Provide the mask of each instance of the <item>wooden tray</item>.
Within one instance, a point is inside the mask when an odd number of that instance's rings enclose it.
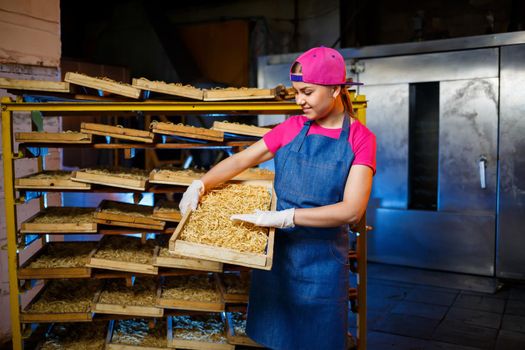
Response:
[[[133,319],[129,319],[127,320],[111,320],[108,329],[108,333],[106,339],[106,343],[105,350],[148,350],[169,349],[167,346],[167,328],[165,322],[161,330],[163,330],[166,337],[166,346],[162,347],[157,347],[138,345],[125,344],[121,343],[113,342],[113,337],[120,322],[137,322]],[[154,327],[153,332],[157,331],[157,326]],[[144,331],[150,331],[148,324],[148,329]],[[148,320],[138,320],[144,322]]]
[[[217,101],[240,100],[265,99],[276,99],[280,92],[285,86],[279,85],[274,88],[230,88],[208,89],[204,90],[204,101]]]
[[[103,200],[99,205],[95,213],[95,222],[102,224],[109,225],[158,230],[163,230],[165,226],[165,221],[161,221],[152,217],[153,213],[153,207],[142,205],[138,205],[108,200]],[[130,214],[119,213],[114,213],[103,211],[112,208],[117,208],[122,211],[130,212]],[[137,210],[144,212],[146,216],[135,216],[132,213]]]
[[[194,172],[182,175],[182,174],[171,173],[161,172],[161,170],[167,170],[165,169],[153,169],[149,175],[149,183],[162,184],[174,185],[185,186],[189,186],[193,181],[201,178],[206,172]],[[172,169],[175,171],[179,171],[184,169]]]
[[[130,272],[134,272],[143,274],[156,275],[158,274],[158,267],[153,265],[154,258],[158,253],[159,247],[154,248],[151,253],[151,264],[122,261],[98,257],[96,257],[97,252],[112,241],[118,240],[124,242],[133,242],[140,243],[140,238],[136,238],[127,236],[105,236],[100,242],[98,248],[90,255],[89,260],[86,266],[93,268],[118,271]]]
[[[204,93],[202,89],[196,88],[192,86],[184,85],[180,84],[168,83],[161,81],[151,81],[144,78],[137,79],[133,78],[132,82],[132,86],[143,90],[147,90],[159,93],[189,98],[199,100],[203,100]]]
[[[177,316],[168,317],[168,347],[172,348],[183,349],[209,350],[235,350],[235,345],[230,344],[226,343],[222,343],[202,341],[190,340],[179,339],[175,337],[173,328],[176,322]]]
[[[248,288],[245,293],[231,293],[228,291],[227,284],[225,280],[226,276],[224,275],[229,275],[234,276],[239,279],[239,281],[243,278],[251,278],[248,276],[245,277],[242,273],[231,272],[229,273],[225,273],[221,274],[216,274],[217,282],[223,298],[226,303],[248,303],[249,299],[249,285]]]
[[[63,247],[64,248],[70,249],[73,254],[75,251],[75,246],[80,243],[81,244],[85,244],[91,252],[96,246],[96,242],[91,242],[88,241],[84,242],[48,242],[18,269],[18,279],[47,279],[70,278],[87,278],[91,277],[91,268],[86,266],[80,267],[60,267],[38,268],[31,268],[30,265],[44,255],[48,255],[51,249]],[[89,256],[86,256],[86,265],[89,260]]]
[[[80,144],[88,144],[92,143],[92,135],[84,133],[72,132],[16,132],[15,135],[15,142],[36,143],[57,143]]]
[[[109,136],[118,139],[130,140],[149,143],[153,143],[154,135],[152,132],[117,126],[93,123],[87,123],[83,122],[81,125],[81,132],[91,134],[102,136]]]
[[[44,336],[34,349],[40,350],[43,349],[46,344],[47,338],[52,338],[51,341],[55,349],[79,349],[86,348],[86,344],[89,344],[89,348],[95,350],[101,350],[105,349],[106,340],[108,325],[108,321],[93,321],[93,322],[77,324],[75,323],[71,323],[63,324],[57,323],[50,326]],[[93,344],[95,342],[100,343],[100,347],[95,348]],[[83,338],[83,343],[79,345],[79,337]]]
[[[69,179],[59,178],[36,178],[36,176],[41,175],[51,175],[57,173],[66,175],[67,174],[71,175],[73,173],[69,171],[42,171],[42,172],[15,179],[15,189],[38,189],[42,190],[53,189],[76,190],[88,190],[92,188],[90,184],[76,182]]]
[[[87,223],[82,223],[66,222],[58,224],[56,223],[34,223],[33,220],[39,217],[51,214],[57,214],[64,210],[72,209],[72,207],[47,207],[30,218],[21,224],[20,232],[23,233],[97,233],[97,225],[95,221]],[[94,208],[74,208],[87,212],[91,211],[94,213],[96,209]]]
[[[82,86],[83,86],[112,93],[119,95],[136,99],[140,98],[141,90],[128,84],[118,82],[105,78],[99,78],[88,76],[88,75],[71,72],[67,72],[64,79],[67,82]]]
[[[193,211],[188,211],[177,227],[169,242],[169,249],[171,253],[194,258],[215,261],[265,270],[270,270],[272,266],[274,240],[275,236],[275,228],[268,228],[268,241],[266,250],[266,254],[260,254],[236,251],[232,249],[189,242],[180,239],[182,232]],[[258,185],[265,183],[272,192],[270,210],[276,210],[276,196],[270,182],[256,181]],[[253,182],[248,181],[243,182],[249,184]]]
[[[219,272],[223,272],[223,264],[219,262],[213,261],[209,261],[200,259],[196,259],[179,256],[160,256],[161,252],[161,249],[159,249],[154,259],[154,265],[159,267],[163,267],[179,269],[185,269],[201,271]]]
[[[131,316],[146,317],[162,317],[164,313],[164,310],[155,306],[126,305],[116,304],[104,303],[100,301],[101,294],[103,293],[104,289],[97,294],[97,300],[92,309],[93,312],[103,314],[114,314]],[[124,283],[124,281],[120,280],[119,283]],[[151,292],[155,295],[155,290]],[[135,279],[138,280],[139,278]]]
[[[226,333],[228,343],[236,345],[244,346],[257,347],[263,348],[263,346],[257,343],[250,338],[246,335],[236,334],[234,326],[233,316],[231,312],[225,313]]]
[[[230,133],[234,134],[252,136],[261,137],[271,130],[270,128],[267,128],[250,125],[245,124],[241,124],[226,122],[214,121],[212,129],[221,131],[226,133]]]
[[[70,93],[70,87],[69,83],[65,82],[58,81],[36,80],[20,80],[16,79],[4,78],[0,77],[0,88],[5,89],[25,90],[53,92]]]
[[[177,299],[162,296],[163,287],[165,283],[171,279],[183,279],[190,278],[193,276],[175,276],[171,277],[164,277],[159,285],[157,292],[156,306],[164,308],[193,311],[216,312],[221,312],[225,311],[225,304],[221,297],[220,301],[214,302],[204,301],[200,301]],[[215,279],[215,277],[203,274],[195,276],[196,277],[208,278],[219,296],[220,296],[220,291]]]
[[[103,185],[113,187],[124,188],[128,189],[141,191],[145,191],[147,183],[146,179],[127,178],[123,178],[115,174],[107,173],[109,174],[96,174],[90,173],[86,171],[81,170],[77,170],[72,173],[71,181],[86,183]]]
[[[154,206],[152,217],[159,220],[165,221],[176,222],[180,222],[182,216],[178,208],[178,203],[172,202],[165,200],[161,200]],[[171,210],[169,211],[162,211],[163,207]]]
[[[29,309],[34,303],[38,301],[50,284],[55,282],[51,281],[39,291],[28,305],[24,309],[20,314],[20,322],[25,323],[40,323],[63,322],[87,322],[91,321],[93,316],[91,310],[84,312],[71,312],[55,313],[49,312],[45,313],[37,312],[30,312]],[[89,283],[94,283],[90,280],[86,280],[86,288],[88,288]],[[93,302],[96,300],[98,293],[94,293]],[[83,280],[73,280],[76,281],[85,281]]]
[[[188,138],[204,140],[220,142],[224,141],[224,133],[221,131],[198,127],[175,124],[171,123],[160,122],[156,122],[151,124],[153,133],[175,136],[179,136]]]

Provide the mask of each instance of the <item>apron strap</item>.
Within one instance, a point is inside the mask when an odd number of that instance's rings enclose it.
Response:
[[[301,149],[303,143],[307,135],[311,125],[313,121],[311,120],[307,120],[303,125],[303,126],[300,132],[296,137],[296,139],[291,148],[292,151],[297,152]]]

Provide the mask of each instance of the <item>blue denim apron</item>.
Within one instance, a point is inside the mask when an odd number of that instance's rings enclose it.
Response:
[[[253,270],[248,310],[247,333],[253,340],[269,348],[287,350],[306,349],[333,350],[346,349],[348,302],[348,230],[346,226],[327,228],[300,227],[276,230],[272,271]],[[337,203],[343,199],[345,185],[354,156],[348,138],[350,129],[349,117],[345,116],[339,140],[320,135],[307,135],[312,121],[307,121],[298,135],[288,144],[277,151],[274,158],[276,173],[274,185],[278,199],[277,209],[317,207]]]

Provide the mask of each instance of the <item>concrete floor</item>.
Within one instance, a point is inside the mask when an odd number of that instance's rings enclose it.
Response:
[[[368,287],[368,330],[368,350],[413,350],[422,349],[471,350],[478,349],[525,350],[525,283],[497,282],[493,279],[396,267],[385,265],[369,264]],[[355,334],[355,317],[351,315],[351,332]]]

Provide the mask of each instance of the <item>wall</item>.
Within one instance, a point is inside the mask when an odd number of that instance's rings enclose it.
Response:
[[[256,58],[260,55],[276,53],[294,52],[318,45],[331,46],[339,36],[339,0],[328,0],[321,2],[313,0],[249,0],[215,1],[207,0],[191,1],[151,2],[132,0],[109,3],[101,0],[94,0],[83,12],[75,11],[73,2],[62,2],[63,20],[63,56],[101,64],[110,64],[128,67],[132,77],[144,77],[172,82],[195,83],[215,83],[214,76],[209,77],[206,70],[192,53],[206,52],[208,62],[221,61],[221,50],[207,51],[214,38],[209,35],[193,38],[189,48],[186,34],[200,27],[205,29],[225,27],[222,31],[217,29],[214,33],[219,39],[237,43],[238,33],[235,38],[229,38],[227,27],[236,22],[243,22],[247,25],[250,49],[239,62],[244,65],[248,59],[248,79],[242,78],[235,79],[232,83],[246,81],[251,86],[256,86]],[[103,6],[105,11],[98,11]]]
[[[0,0],[0,45],[0,63],[13,63],[54,67],[58,67],[61,54],[60,37],[60,21],[59,0],[48,0],[44,1],[36,0]]]
[[[0,66],[0,77],[16,79],[47,80],[55,81],[60,80],[59,64],[61,52],[60,35],[60,17],[59,0],[40,1],[36,0],[0,0]],[[0,310],[3,310],[0,320],[0,345],[10,338],[9,288],[8,279],[7,254],[6,249],[0,249]],[[3,181],[0,181],[0,246],[4,247],[7,243],[4,216],[5,215]],[[15,113],[13,117],[13,127],[15,131],[31,131],[30,113]],[[15,169],[18,176],[22,176],[35,172],[37,168],[37,161],[30,159],[16,160]],[[38,209],[38,201],[34,201],[17,207],[20,222],[33,215]],[[50,154],[46,158],[46,166],[51,169],[60,167],[61,155],[57,150],[50,150]],[[60,118],[45,118],[44,128],[49,131],[60,131]],[[48,203],[52,205],[59,205],[60,197],[56,195],[50,197]],[[8,96],[15,98],[0,88],[0,97]],[[3,173],[3,162],[0,168],[0,173]]]

